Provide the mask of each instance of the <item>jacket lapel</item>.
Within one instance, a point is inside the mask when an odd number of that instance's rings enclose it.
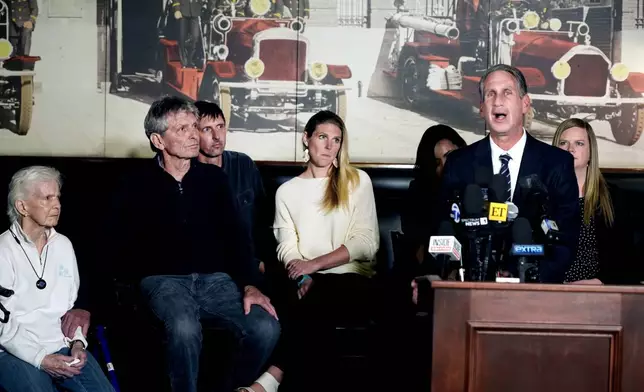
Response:
[[[473,163],[473,168],[472,175],[474,175],[478,167],[482,167],[486,168],[489,172],[489,179],[494,175],[492,162],[490,142],[489,135],[479,141],[475,154],[475,159]]]
[[[521,162],[514,194],[512,199],[513,203],[517,205],[520,209],[519,203],[522,199],[521,188],[519,185],[519,180],[524,177],[534,174],[540,174],[540,163],[536,143],[542,143],[527,133],[527,138]]]

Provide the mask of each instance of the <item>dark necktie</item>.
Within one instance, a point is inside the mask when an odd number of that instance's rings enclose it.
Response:
[[[500,174],[505,178],[507,185],[506,201],[511,201],[511,178],[508,164],[510,159],[512,159],[510,155],[506,154],[504,154],[499,157],[499,158],[501,162],[501,167]]]

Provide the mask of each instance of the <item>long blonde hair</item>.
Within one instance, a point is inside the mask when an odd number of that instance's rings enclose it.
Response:
[[[611,226],[614,222],[614,210],[608,185],[603,176],[599,168],[598,147],[596,137],[591,125],[587,121],[577,118],[571,118],[562,122],[558,127],[555,133],[553,141],[553,145],[558,147],[563,133],[568,129],[577,127],[585,130],[588,137],[590,150],[588,167],[586,172],[586,176],[583,188],[584,194],[584,213],[583,220],[586,225],[589,224],[591,217],[595,212],[598,207],[606,225]]]
[[[331,165],[329,173],[329,179],[322,202],[322,207],[325,212],[329,212],[339,207],[348,208],[349,198],[350,193],[354,188],[358,186],[360,181],[357,169],[350,164],[348,152],[348,139],[347,130],[344,121],[336,114],[330,111],[325,110],[317,113],[310,118],[305,127],[304,131],[307,137],[310,139],[318,126],[327,123],[335,125],[341,130],[341,143],[337,157],[337,167]]]

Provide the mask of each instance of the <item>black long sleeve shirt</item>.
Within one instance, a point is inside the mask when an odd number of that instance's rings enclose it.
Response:
[[[233,198],[226,174],[218,166],[202,164],[193,159],[189,170],[180,183],[163,169],[157,160],[153,159],[140,171],[128,177],[117,196],[111,231],[116,248],[117,267],[116,276],[138,280],[146,276],[159,275],[188,275],[192,273],[210,273],[221,272],[228,273],[240,288],[249,285],[255,285],[258,281],[258,272],[253,261],[252,247]]]

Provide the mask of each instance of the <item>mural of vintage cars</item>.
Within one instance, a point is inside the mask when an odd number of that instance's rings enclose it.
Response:
[[[33,91],[34,87],[35,63],[41,59],[39,56],[14,55],[14,48],[9,39],[10,35],[9,21],[9,10],[5,1],[0,0],[0,106],[9,116],[9,121],[16,123],[9,125],[12,131],[19,135],[26,135],[31,127],[32,111],[34,103]]]
[[[252,17],[239,16],[238,9],[243,6],[240,1],[231,2],[224,0],[229,6],[212,10],[204,9],[205,15],[202,19],[203,62],[196,67],[186,67],[181,63],[179,42],[166,36],[160,38],[164,61],[161,77],[168,93],[179,93],[193,100],[209,100],[219,104],[229,122],[229,130],[266,131],[291,131],[297,129],[296,115],[316,112],[322,110],[332,110],[346,120],[347,106],[345,80],[352,77],[349,66],[328,64],[309,59],[309,41],[303,33],[305,26],[303,18],[277,17],[273,8],[275,3],[270,0],[249,0],[245,8]]]
[[[613,136],[618,144],[630,146],[637,142],[644,128],[644,74],[630,71],[626,64],[615,62],[601,50],[592,44],[590,26],[582,20],[567,20],[563,22],[548,13],[538,13],[528,1],[510,2],[496,8],[491,4],[489,10],[483,7],[484,2],[456,0],[453,7],[447,7],[441,12],[431,15],[400,10],[389,18],[388,27],[396,28],[395,37],[389,55],[389,68],[383,72],[399,84],[403,101],[412,106],[425,99],[446,98],[470,103],[478,107],[480,101],[478,89],[481,75],[490,64],[505,63],[519,68],[526,77],[533,108],[525,123],[528,130],[534,119],[553,125],[572,116],[584,117],[588,120],[604,120],[610,123]]]

